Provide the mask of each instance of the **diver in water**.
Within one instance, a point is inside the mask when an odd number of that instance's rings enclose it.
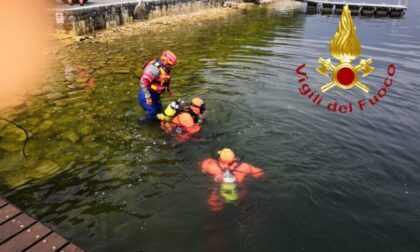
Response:
[[[176,102],[171,102],[164,111],[163,113],[159,113],[157,117],[161,122],[161,127],[165,132],[172,133],[170,132],[176,133],[176,140],[180,142],[187,140],[193,137],[195,133],[199,132],[204,121],[204,117],[203,113],[206,111],[206,106],[204,102],[201,98],[196,97],[192,99],[190,106],[184,106],[184,102],[179,100]]]
[[[238,187],[243,187],[243,182],[247,177],[260,178],[265,174],[262,169],[258,168],[244,162],[240,163],[232,150],[228,148],[225,148],[218,152],[219,157],[218,160],[214,159],[206,159],[201,164],[201,172],[212,175],[214,179],[214,181],[220,184],[220,189],[216,188],[213,190],[208,200],[208,203],[212,211],[219,211],[223,209],[224,203],[230,203],[234,202],[245,195],[238,195]],[[245,189],[242,189],[243,192]]]
[[[165,131],[169,133],[173,130],[173,125],[172,121],[176,115],[177,115],[183,111],[183,109],[184,101],[179,99],[177,101],[173,101],[168,104],[168,105],[162,113],[157,114],[156,118],[160,121],[161,121],[161,128]]]

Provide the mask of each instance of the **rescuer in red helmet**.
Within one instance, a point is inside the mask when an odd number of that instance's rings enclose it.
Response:
[[[143,73],[140,79],[140,86],[138,94],[138,100],[142,108],[147,112],[146,116],[142,117],[141,116],[141,120],[148,119],[155,119],[157,114],[162,112],[162,107],[160,99],[160,96],[163,92],[168,91],[172,97],[174,94],[173,90],[170,88],[171,74],[170,68],[176,64],[177,59],[174,53],[170,51],[166,50],[162,54],[158,59],[151,60],[144,65],[143,69]]]

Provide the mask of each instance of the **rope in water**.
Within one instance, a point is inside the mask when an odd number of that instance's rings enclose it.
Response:
[[[28,141],[29,141],[29,135],[27,130],[18,124],[12,121],[0,116],[0,119],[5,121],[15,126],[20,129],[24,132],[26,136],[24,144],[22,148],[22,152],[24,156],[24,157],[28,157],[28,156],[25,151],[26,146]]]

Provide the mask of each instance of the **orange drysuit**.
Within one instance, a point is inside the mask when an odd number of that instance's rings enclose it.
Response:
[[[208,200],[209,209],[216,212],[223,209],[225,203],[235,201],[239,198],[245,197],[246,193],[246,188],[242,185],[245,178],[249,176],[256,178],[261,178],[264,174],[263,170],[246,163],[239,163],[235,161],[230,164],[228,164],[220,160],[210,159],[205,159],[201,164],[201,171],[205,173],[213,176],[215,182],[220,183],[219,187],[214,188]],[[235,179],[235,183],[224,183],[224,172],[229,171],[233,175]],[[236,189],[240,189],[239,195],[236,191]]]
[[[176,141],[181,142],[190,139],[197,133],[201,130],[201,124],[197,123],[194,123],[193,117],[188,113],[187,112],[183,112],[175,116],[171,122],[166,122],[162,121],[161,124],[161,128],[166,132],[173,132],[177,134],[176,137]]]

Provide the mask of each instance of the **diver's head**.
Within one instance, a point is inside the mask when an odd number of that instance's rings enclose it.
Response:
[[[193,98],[191,103],[191,107],[190,107],[193,112],[197,115],[203,114],[206,109],[206,106],[204,102],[201,98],[197,97],[196,97],[194,98]]]
[[[234,153],[231,149],[227,148],[224,148],[218,152],[219,156],[219,160],[220,164],[229,166],[230,165],[234,162],[236,161],[236,157]]]

